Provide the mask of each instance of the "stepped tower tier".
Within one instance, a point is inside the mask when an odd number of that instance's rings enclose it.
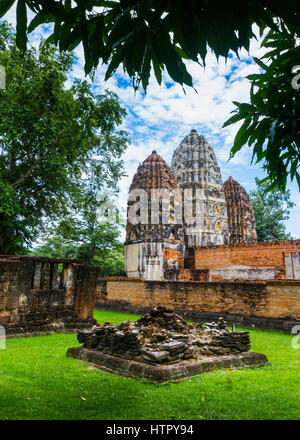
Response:
[[[249,196],[245,189],[236,181],[230,176],[224,184],[224,188],[227,205],[228,219],[230,234],[230,242],[232,245],[243,242],[254,242],[257,238],[255,216],[253,207]]]
[[[177,279],[177,275],[183,266],[184,248],[183,226],[180,216],[176,215],[181,204],[181,192],[169,166],[154,150],[138,168],[129,190],[129,196],[127,208],[127,218],[125,252],[125,269],[128,277],[143,277],[148,280]]]
[[[198,134],[196,130],[191,130],[191,133],[185,137],[173,154],[171,167],[173,174],[177,181],[178,185],[182,190],[184,203],[184,226],[185,244],[189,248],[196,246],[220,245],[229,243],[229,236],[227,212],[227,207],[220,170],[214,151],[203,136]]]

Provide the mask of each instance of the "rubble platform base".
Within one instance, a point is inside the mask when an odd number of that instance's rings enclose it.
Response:
[[[119,375],[141,379],[145,379],[153,382],[164,383],[181,381],[190,378],[199,374],[208,372],[212,370],[225,368],[226,369],[238,369],[250,367],[262,367],[268,363],[267,357],[263,354],[251,352],[219,356],[206,356],[196,359],[182,360],[176,363],[155,365],[128,359],[103,353],[99,351],[82,347],[70,347],[67,352],[67,356],[92,363],[97,368]]]

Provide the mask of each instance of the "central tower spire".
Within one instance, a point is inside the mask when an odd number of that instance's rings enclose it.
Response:
[[[179,187],[183,190],[184,212],[185,243],[187,247],[227,244],[229,239],[227,212],[227,207],[220,170],[213,148],[208,144],[207,140],[194,129],[182,141],[177,149],[175,149],[172,159],[172,171],[177,181]],[[190,203],[186,203],[190,197]]]

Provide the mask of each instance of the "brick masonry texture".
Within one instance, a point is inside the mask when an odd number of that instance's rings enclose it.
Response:
[[[128,216],[125,247],[125,270],[129,278],[140,278],[149,281],[169,280],[188,281],[244,281],[288,279],[300,280],[300,240],[273,242],[257,242],[256,226],[254,210],[249,196],[243,187],[230,176],[223,185],[215,153],[204,137],[192,130],[174,151],[171,168],[154,150],[138,168],[129,190],[143,189],[139,196],[131,193],[128,202]],[[141,223],[132,224],[132,213],[139,213]],[[157,190],[154,198],[150,200],[153,190]],[[168,216],[161,214],[166,214],[166,206],[169,210]],[[178,218],[178,206],[182,216]]]
[[[110,309],[136,313],[143,313],[156,305],[160,305],[173,309],[189,318],[201,321],[215,320],[222,315],[227,322],[243,326],[254,326],[265,329],[270,328],[290,332],[293,325],[300,324],[300,282],[283,280],[254,282],[211,282],[145,281],[137,279],[130,279],[118,277],[99,280],[97,289],[96,306],[102,309]]]
[[[256,226],[254,210],[249,196],[243,187],[230,176],[224,184],[223,187],[227,204],[228,226],[229,224],[230,242],[232,244],[256,241],[257,236],[256,231]]]
[[[79,260],[59,259],[25,256],[0,256],[0,325],[4,326],[7,336],[31,335],[41,333],[62,331],[67,332],[89,327],[95,322],[93,315],[95,296],[95,290],[98,273],[98,269],[83,264]],[[58,274],[59,264],[63,272],[63,284],[58,288],[57,278]]]
[[[67,355],[92,362],[97,366],[118,374],[147,378],[157,382],[179,380],[217,368],[227,367],[234,368],[240,368],[251,365],[262,366],[267,363],[266,355],[255,353],[248,353],[251,346],[249,332],[231,330],[227,328],[227,323],[221,318],[216,322],[202,324],[189,323],[173,311],[164,307],[152,307],[151,311],[135,321],[124,321],[115,326],[110,323],[97,324],[89,330],[79,331],[77,338],[79,343],[83,344],[83,347],[74,347],[67,350]]]
[[[126,229],[125,254],[125,269],[129,277],[137,277],[149,279],[176,279],[180,270],[183,268],[183,247],[184,243],[183,236],[183,223],[175,224],[175,205],[181,201],[181,194],[171,170],[165,161],[154,150],[138,168],[130,187],[130,191],[139,190],[143,190],[147,196],[147,200],[139,201],[142,205],[139,209],[140,215],[144,214],[147,219],[141,223],[132,225],[129,214]],[[157,202],[164,196],[170,195],[169,206],[170,210],[168,219],[171,223],[165,223],[162,203],[158,203],[156,207],[152,203],[157,196]],[[131,198],[128,202],[128,215],[131,208],[136,204]],[[157,191],[156,196],[152,194],[152,189]]]
[[[255,270],[274,271],[265,279],[290,279],[286,269],[285,258],[293,253],[298,255],[300,251],[300,240],[287,241],[243,243],[236,245],[230,245],[201,247],[195,248],[193,253],[190,258],[190,267],[196,270],[209,270],[207,279],[211,281],[216,281],[224,279],[224,269],[227,269],[227,279],[234,280],[240,278],[236,273],[242,269],[249,272],[249,279],[255,280],[257,277]]]

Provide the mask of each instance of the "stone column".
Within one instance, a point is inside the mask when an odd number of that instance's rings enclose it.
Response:
[[[41,286],[41,288],[44,290],[50,290],[51,288],[51,276],[50,263],[44,263],[42,266]]]
[[[299,280],[300,278],[300,253],[298,252],[292,252],[292,258],[294,273],[294,279]]]
[[[72,305],[74,300],[75,282],[75,273],[74,266],[71,265],[67,267],[66,286],[65,304],[68,305]]]
[[[58,289],[58,284],[57,280],[58,276],[58,264],[54,263],[53,265],[52,263],[51,280],[51,289],[54,290]]]
[[[288,279],[293,279],[293,268],[292,264],[291,255],[290,253],[286,253],[284,259],[285,257],[285,278]]]
[[[40,262],[35,262],[34,272],[34,276],[33,285],[34,290],[40,290],[41,288],[41,283],[42,267],[42,263]]]

